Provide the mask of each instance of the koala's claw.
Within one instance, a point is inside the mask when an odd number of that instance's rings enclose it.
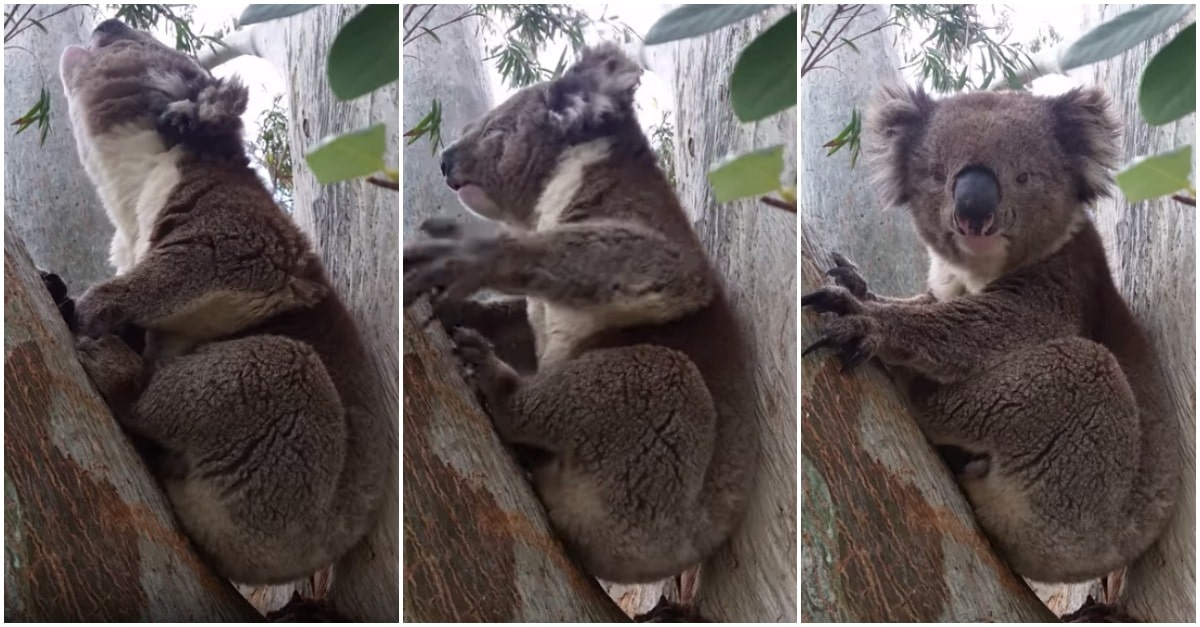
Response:
[[[839,286],[826,286],[801,297],[801,307],[809,307],[820,313],[833,313],[844,316],[861,313],[863,309],[861,303],[849,289]]]
[[[70,331],[74,334],[78,328],[75,300],[68,296],[68,289],[63,280],[56,274],[44,271],[40,271],[42,281]]]
[[[487,364],[493,354],[493,348],[489,341],[476,331],[463,327],[456,327],[452,333],[452,338],[455,345],[454,353],[467,365],[476,369]]]
[[[861,315],[848,315],[828,321],[820,337],[802,350],[801,357],[823,348],[836,348],[839,360],[842,366],[842,372],[847,372],[868,360],[875,354],[880,343],[878,335],[877,324],[871,319]]]
[[[115,335],[105,335],[98,337],[81,337],[76,340],[76,352],[81,365],[90,379],[106,399],[110,400],[125,391],[136,381],[142,370],[143,363],[141,357],[130,348],[122,339]]]
[[[832,278],[835,284],[849,290],[854,297],[861,301],[869,300],[873,298],[868,288],[867,282],[856,265],[846,257],[834,251],[831,255],[834,266],[826,272],[826,276]]]
[[[430,237],[440,239],[459,239],[463,234],[461,225],[452,218],[446,217],[434,217],[426,220],[419,226],[420,230]]]

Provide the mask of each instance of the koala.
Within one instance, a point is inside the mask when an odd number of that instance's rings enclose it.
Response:
[[[237,81],[216,79],[191,58],[118,21],[110,19],[96,26],[88,46],[70,46],[61,55],[60,69],[80,158],[116,228],[110,255],[117,276],[89,287],[73,304],[79,361],[125,431],[137,441],[151,442],[159,453],[148,460],[183,528],[219,574],[244,584],[276,584],[297,580],[334,562],[364,537],[382,504],[388,451],[381,435],[389,418],[372,409],[371,369],[363,340],[306,237],[277,204],[250,166],[240,139],[248,91]],[[145,349],[140,352],[116,335],[131,325],[145,331]]]
[[[474,235],[442,219],[425,223],[429,237],[404,247],[404,300],[430,295],[439,320],[451,331],[460,358],[503,442],[540,457],[530,467],[531,480],[564,544],[591,576],[614,582],[648,582],[675,575],[702,562],[728,539],[746,509],[757,465],[758,445],[754,422],[749,346],[692,227],[636,119],[633,100],[642,69],[611,43],[589,48],[563,76],[525,88],[471,124],[441,155],[441,171],[465,208],[502,226],[498,233]],[[504,297],[487,301],[470,299],[484,290]]]
[[[1021,92],[966,93],[935,101],[922,90],[892,85],[882,89],[867,113],[867,145],[881,195],[889,205],[905,205],[931,258],[927,292],[910,298],[887,298],[872,293],[858,269],[845,256],[835,255],[830,284],[802,297],[802,306],[826,314],[821,336],[804,351],[833,348],[846,368],[875,357],[896,374],[912,400],[922,432],[946,455],[982,527],[1016,573],[1038,582],[1081,582],[1120,569],[1144,553],[1161,534],[1173,511],[1180,479],[1179,463],[1170,448],[1180,435],[1163,404],[1166,392],[1151,343],[1113,283],[1100,236],[1086,211],[1089,204],[1108,193],[1121,130],[1105,93],[1095,88],[1080,88],[1052,98]]]

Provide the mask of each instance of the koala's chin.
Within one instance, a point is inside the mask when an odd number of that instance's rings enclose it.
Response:
[[[457,189],[457,196],[460,203],[473,214],[481,218],[491,221],[500,221],[502,217],[502,212],[500,208],[479,185],[467,184]]]

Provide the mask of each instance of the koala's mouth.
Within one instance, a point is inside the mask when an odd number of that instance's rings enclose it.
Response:
[[[982,219],[970,219],[956,213],[952,232],[955,240],[962,252],[974,255],[987,255],[998,251],[1004,245],[1002,230],[995,220],[995,214],[991,214]]]

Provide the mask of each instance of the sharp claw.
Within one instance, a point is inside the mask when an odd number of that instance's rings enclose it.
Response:
[[[816,305],[824,295],[824,291],[816,291],[802,296],[801,301],[801,306],[804,307]]]
[[[853,268],[854,264],[847,258],[843,255],[836,252],[832,252],[831,257],[836,267]]]
[[[842,363],[842,372],[847,372],[862,364],[867,359],[868,355],[867,351],[860,345],[855,345],[851,351],[849,348],[843,351],[839,356]]]
[[[828,335],[822,335],[807,347],[802,350],[801,357],[805,356],[812,352],[821,348],[833,345],[832,337]]]

